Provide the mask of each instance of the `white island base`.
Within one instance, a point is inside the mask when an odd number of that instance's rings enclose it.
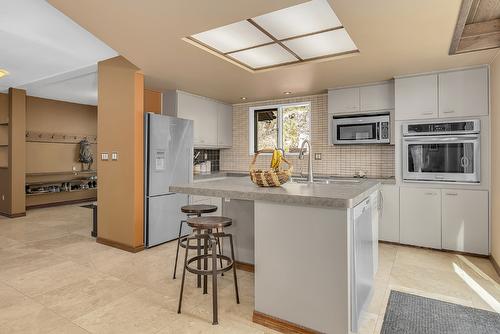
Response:
[[[371,298],[374,275],[378,261],[377,246],[379,182],[366,180],[348,183],[318,184],[303,184],[290,182],[280,187],[262,188],[256,186],[247,178],[228,177],[217,180],[170,186],[170,192],[223,198],[222,215],[232,218],[234,224],[225,230],[234,236],[236,261],[255,265],[255,301],[254,322],[288,333],[323,333],[346,334],[357,332],[361,313]],[[226,243],[224,253],[229,253]]]
[[[226,230],[234,235],[236,259],[240,263],[255,264],[255,304],[254,321],[267,326],[301,332],[342,333],[352,333],[356,331],[358,322],[356,316],[351,329],[351,294],[352,246],[352,219],[353,209],[292,206],[273,202],[261,201],[235,200],[230,199],[223,202],[223,215],[233,218],[233,226]],[[373,263],[377,263],[376,250]]]

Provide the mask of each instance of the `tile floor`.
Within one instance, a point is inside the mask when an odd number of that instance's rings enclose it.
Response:
[[[175,254],[175,242],[135,254],[125,252],[98,244],[89,236],[92,210],[75,206],[62,207],[29,211],[27,217],[16,219],[0,219],[0,333],[62,333],[66,334],[81,333],[277,333],[251,322],[253,307],[253,274],[238,271],[242,304],[235,305],[231,274],[220,279],[220,326],[211,326],[211,295],[203,295],[194,287],[195,279],[193,275],[188,276],[182,316],[176,313],[180,279],[171,280],[171,269]],[[390,291],[394,289],[461,304],[500,312],[500,280],[488,260],[420,249],[380,244],[380,266],[377,275],[374,296],[364,320],[361,333],[379,333]]]

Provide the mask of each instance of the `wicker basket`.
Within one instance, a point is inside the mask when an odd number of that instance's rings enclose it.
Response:
[[[261,187],[276,187],[280,186],[284,184],[290,180],[292,174],[293,168],[292,164],[282,156],[281,160],[288,165],[288,169],[284,170],[280,170],[276,171],[272,169],[265,171],[255,169],[255,164],[258,156],[262,153],[272,153],[274,150],[262,150],[255,153],[255,154],[249,168],[249,172],[250,176],[252,182]]]

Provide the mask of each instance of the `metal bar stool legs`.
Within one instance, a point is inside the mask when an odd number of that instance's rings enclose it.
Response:
[[[208,276],[212,276],[213,319],[212,324],[217,326],[218,322],[218,275],[233,269],[233,276],[235,288],[236,303],[240,304],[236,270],[234,256],[234,245],[232,235],[222,232],[213,233],[216,227],[212,225],[217,225],[231,226],[231,220],[227,217],[209,217],[194,218],[188,220],[188,225],[197,230],[186,238],[186,247],[184,259],[184,265],[179,300],[178,313],[181,313],[186,271],[188,271],[196,275],[200,275],[204,276],[204,293],[206,293]],[[220,239],[229,238],[231,253],[231,257],[221,254],[219,250]],[[195,248],[189,244],[192,242],[203,244],[203,254],[190,257],[188,256],[189,250]],[[197,263],[203,260],[203,269],[197,269]],[[207,264],[211,260],[211,269]],[[223,264],[219,267],[219,262]]]
[[[176,279],[176,274],[178,259],[179,251],[181,240],[182,229],[183,223],[187,223],[186,222],[185,220],[181,220],[180,224],[178,237],[177,242],[177,246],[175,262],[174,266],[173,279]]]

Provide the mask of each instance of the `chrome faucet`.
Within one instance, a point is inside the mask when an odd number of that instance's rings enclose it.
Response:
[[[299,158],[301,161],[304,157],[304,150],[306,143],[308,146],[308,153],[309,157],[308,162],[308,173],[307,180],[309,183],[313,183],[313,179],[312,160],[312,149],[310,141],[306,139],[303,142],[300,149]]]

